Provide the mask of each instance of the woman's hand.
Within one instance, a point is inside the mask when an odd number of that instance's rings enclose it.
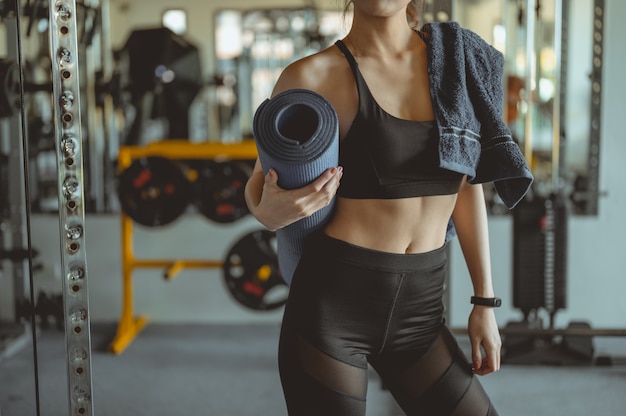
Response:
[[[298,189],[286,190],[278,186],[278,173],[271,168],[265,176],[260,200],[254,210],[255,217],[266,227],[271,230],[279,229],[311,215],[320,209],[330,204],[338,189],[343,172],[341,167],[335,167],[327,170],[312,183]]]
[[[475,305],[469,317],[468,329],[472,352],[472,369],[475,374],[483,375],[500,370],[500,362],[501,340],[493,308],[485,306]],[[481,346],[485,353],[485,357],[482,356]]]

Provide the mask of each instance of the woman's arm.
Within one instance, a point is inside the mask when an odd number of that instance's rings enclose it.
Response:
[[[334,167],[327,170],[311,183],[298,189],[288,190],[278,187],[278,174],[273,166],[262,166],[257,158],[253,172],[246,185],[245,192],[245,199],[251,213],[266,227],[271,230],[276,230],[311,215],[331,202],[337,191],[342,174],[342,168]],[[320,91],[319,86],[327,84],[331,74],[327,58],[318,53],[314,56],[309,56],[293,62],[284,69],[277,81],[272,92],[272,97],[286,90],[297,88],[302,88],[312,90],[324,95],[324,91]]]
[[[278,176],[275,170],[270,167],[268,173],[264,175],[259,159],[257,159],[254,170],[245,187],[245,199],[251,213],[266,227],[271,230],[279,229],[308,216],[329,204],[337,191],[342,174],[342,169],[334,167],[327,170],[311,184],[292,190],[286,190],[278,187]]]
[[[487,214],[482,184],[472,185],[463,180],[453,215],[453,219],[461,247],[471,278],[475,296],[484,297],[493,297],[494,293],[492,284]],[[472,363],[474,372],[481,375],[496,371],[500,368],[500,357],[501,341],[493,308],[491,307],[475,305],[470,315],[468,329],[472,350]],[[484,350],[486,357],[482,358],[481,345]]]

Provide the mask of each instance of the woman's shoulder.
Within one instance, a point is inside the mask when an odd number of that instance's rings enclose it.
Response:
[[[323,50],[299,59],[288,65],[282,72],[275,86],[273,95],[288,89],[302,88],[320,92],[328,88],[337,78],[348,67],[345,59],[338,49],[333,44]]]

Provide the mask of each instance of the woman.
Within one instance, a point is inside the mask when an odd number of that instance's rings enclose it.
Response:
[[[376,370],[401,407],[408,415],[497,415],[474,374],[483,375],[499,370],[501,342],[493,308],[495,301],[491,277],[486,210],[481,182],[493,181],[504,202],[511,207],[523,197],[533,178],[502,120],[502,56],[474,34],[454,24],[428,25],[420,33],[407,24],[407,17],[415,16],[415,4],[406,0],[353,0],[354,15],[351,30],[342,41],[316,54],[297,61],[286,68],[275,85],[274,95],[293,88],[311,89],[325,97],[334,107],[339,118],[340,162],[310,184],[295,190],[280,189],[274,168],[265,176],[259,162],[246,187],[246,200],[253,215],[271,231],[284,227],[325,207],[336,197],[333,215],[323,230],[308,237],[303,254],[293,277],[282,326],[279,353],[281,377],[289,415],[365,415],[368,363]],[[443,322],[442,293],[447,260],[445,249],[450,218],[454,224],[472,280],[475,296],[468,326],[472,351],[469,365]]]

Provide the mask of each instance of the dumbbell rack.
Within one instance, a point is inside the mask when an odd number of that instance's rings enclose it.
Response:
[[[122,311],[115,337],[109,345],[109,351],[120,355],[130,344],[147,323],[146,316],[134,316],[132,274],[134,269],[143,268],[158,268],[164,270],[163,277],[167,279],[172,279],[185,268],[219,268],[223,266],[223,261],[199,259],[142,259],[134,257],[133,244],[133,220],[125,213],[121,211],[121,255],[123,288]],[[256,143],[252,140],[248,140],[230,144],[215,142],[192,143],[184,140],[168,140],[152,143],[146,146],[120,146],[118,157],[118,171],[121,172],[129,167],[135,159],[150,157],[161,157],[176,160],[201,159],[215,159],[219,160],[240,159],[254,160],[257,156]]]

